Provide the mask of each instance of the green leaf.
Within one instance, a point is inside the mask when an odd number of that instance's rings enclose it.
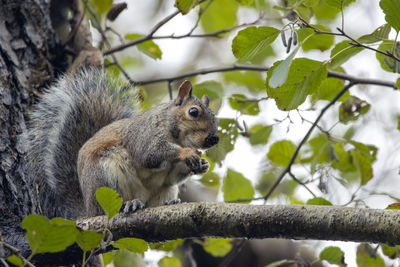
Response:
[[[172,240],[174,241],[170,241],[158,243],[150,243],[149,245],[151,249],[159,250],[164,251],[171,251],[175,250],[175,249],[183,244],[183,240]]]
[[[89,0],[89,4],[96,14],[100,17],[104,16],[109,10],[111,8],[113,1],[114,0]]]
[[[396,86],[399,91],[400,89],[400,78],[398,78],[396,82]]]
[[[302,159],[303,162],[309,162],[311,161],[314,166],[319,163],[329,162],[332,158],[331,150],[332,146],[331,142],[326,134],[321,133],[309,140],[308,144],[312,154],[309,158],[305,159]],[[315,170],[311,172],[314,173]]]
[[[354,96],[350,96],[345,102],[342,102],[339,108],[339,120],[343,123],[345,124],[349,122],[349,121],[353,121],[357,120],[360,116],[365,114],[369,111],[370,107],[370,104],[365,101],[358,98]]]
[[[376,253],[375,249],[368,244],[361,244],[357,247],[356,260],[358,266],[379,267],[384,267],[385,265],[384,261],[380,255]]]
[[[158,262],[158,266],[161,267],[181,267],[182,265],[180,261],[177,257],[173,257],[165,256]]]
[[[111,252],[103,253],[102,256],[104,266],[106,266],[112,262],[114,258],[112,250]]]
[[[65,223],[58,224],[58,219],[53,221],[57,223],[53,223],[44,217],[37,215],[33,214],[24,218],[24,219],[21,225],[27,230],[26,236],[31,247],[32,254],[47,252],[57,252],[65,250],[69,246],[75,242],[77,233],[78,232],[75,226],[66,222],[71,222],[64,219]]]
[[[399,257],[400,255],[400,246],[390,246],[382,244],[381,247],[383,254],[387,256],[391,259],[395,259]]]
[[[325,0],[328,5],[335,8],[340,10],[341,9],[347,6],[353,2],[355,2],[355,0]]]
[[[267,92],[268,96],[275,99],[278,108],[285,111],[295,109],[301,104],[303,103],[308,95],[313,93],[317,90],[321,83],[327,76],[327,66],[318,61],[311,60],[306,58],[296,58],[291,64],[288,77],[285,83],[281,86],[277,88],[272,88],[269,81],[271,78],[271,74],[277,66],[277,62],[268,72],[267,83]]]
[[[383,70],[390,72],[394,72],[393,70],[394,60],[391,58],[389,58],[384,55],[380,53],[376,53],[376,57],[378,60]],[[392,51],[393,47],[395,47],[394,52],[393,54],[398,55],[400,55],[400,47],[399,43],[395,44],[395,42],[391,40],[388,40],[384,41],[379,45],[378,50],[385,52],[388,51]],[[395,72],[399,72],[399,68],[396,68]],[[389,66],[387,61],[389,61],[390,65]],[[385,57],[387,58],[385,61]]]
[[[191,9],[197,5],[199,1],[197,0],[176,0],[175,3],[175,5],[180,11],[183,15],[187,14]]]
[[[317,90],[312,96],[312,103],[314,104],[319,100],[325,100],[330,101],[343,89],[345,82],[342,80],[334,78],[328,78],[323,81]],[[338,100],[338,102],[342,102],[347,100],[348,99],[350,95],[349,91],[346,91]]]
[[[306,204],[309,205],[319,205],[332,206],[332,203],[329,201],[321,197],[315,197],[313,198],[308,200]]]
[[[242,199],[250,199],[254,197],[254,189],[250,181],[244,177],[241,173],[231,170],[233,169],[228,169],[226,177],[224,178],[222,190],[224,194],[224,201],[227,202]],[[243,202],[244,203],[248,203],[251,201]]]
[[[96,198],[102,208],[109,219],[110,219],[116,215],[120,210],[122,206],[123,201],[120,195],[112,189],[105,187],[100,187],[96,192]]]
[[[7,261],[12,264],[16,266],[23,266],[23,262],[21,258],[20,258],[15,255],[10,255],[12,256],[7,257]]]
[[[276,179],[280,174],[283,170],[279,167],[275,166],[263,172],[257,183],[256,188],[259,193],[264,196],[267,194],[267,193],[271,188]],[[293,195],[295,190],[299,184],[295,181],[291,179],[290,180],[286,180],[282,181],[277,189],[271,194],[271,198],[277,197],[282,195],[287,196],[291,196]]]
[[[79,247],[84,251],[89,251],[93,250],[98,247],[103,239],[103,235],[94,231],[80,231],[78,234],[76,241]]]
[[[365,185],[368,181],[372,179],[373,175],[372,164],[370,160],[362,153],[358,150],[353,150],[350,152],[355,166],[361,177],[361,185]]]
[[[280,62],[278,66],[273,70],[275,71],[271,71],[271,76],[269,79],[268,85],[272,88],[277,88],[281,86],[286,82],[293,59],[298,51],[300,47],[301,46],[297,46],[287,57],[286,59]],[[279,61],[274,63],[274,65],[278,63]]]
[[[236,71],[234,72],[227,72],[223,74],[224,80],[227,82],[231,82],[237,84],[235,85],[243,86],[247,87],[248,90],[253,93],[257,93],[262,92],[265,88],[265,84],[263,76],[262,78],[262,73],[258,72],[250,71]]]
[[[205,32],[208,33],[217,31],[235,26],[237,22],[236,13],[238,9],[238,4],[236,1],[228,0],[214,0],[208,7],[202,15],[200,19],[200,23]],[[209,3],[207,2],[201,5],[203,8]]]
[[[309,28],[302,28],[297,31],[298,35],[299,42],[301,43],[301,46],[304,51],[316,50],[325,51],[329,49],[334,43],[334,36],[329,34],[317,34],[313,29]],[[326,32],[331,32],[331,30],[327,27],[323,25],[311,25],[321,31]]]
[[[251,145],[262,145],[267,144],[269,137],[272,131],[272,126],[263,125],[261,124],[257,124],[250,128],[250,135],[249,140]]]
[[[242,114],[251,115],[257,115],[260,111],[259,107],[258,102],[248,101],[246,96],[242,94],[233,94],[232,96],[228,98],[229,103],[232,108],[232,109],[240,111]]]
[[[279,165],[285,167],[288,165],[296,149],[296,147],[291,141],[285,140],[281,140],[283,141],[278,141],[273,144],[272,145],[267,155],[268,159],[274,164]]]
[[[138,50],[142,52],[148,56],[154,59],[161,59],[162,55],[162,52],[158,45],[153,41],[151,40],[150,40],[137,44],[137,46]],[[132,41],[143,37],[143,35],[139,34],[126,34],[125,37],[125,39],[129,40],[133,40]]]
[[[145,241],[141,239],[133,238],[122,238],[112,243],[113,247],[121,249],[125,249],[135,253],[142,253],[148,250],[148,243]]]
[[[206,155],[214,162],[219,162],[225,159],[226,155],[233,150],[236,140],[238,136],[238,130],[235,124],[235,120],[231,119],[219,119],[219,126],[218,135],[220,138],[219,143],[215,146],[207,150]]]
[[[354,56],[363,50],[363,48],[350,45],[348,41],[343,41],[339,43],[332,49],[330,59],[330,68],[334,69],[340,66],[352,57]]]
[[[200,180],[201,183],[206,186],[219,186],[220,182],[220,179],[218,174],[213,172],[206,172],[208,173],[204,174]]]
[[[223,257],[227,255],[231,250],[232,248],[232,239],[214,238],[206,238],[204,241],[203,246],[204,250],[210,254],[214,257]]]
[[[391,31],[391,26],[388,24],[384,24],[376,29],[373,33],[361,36],[358,40],[360,42],[365,44],[369,44],[381,41],[388,39],[390,31]]]
[[[380,6],[383,11],[385,15],[385,19],[397,32],[400,31],[400,16],[399,12],[400,8],[400,0],[380,0]]]
[[[320,259],[325,260],[331,264],[335,264],[339,266],[346,266],[344,259],[344,253],[340,248],[331,246],[324,249],[319,255]]]
[[[222,100],[224,96],[224,91],[223,87],[220,83],[213,81],[206,81],[201,83],[193,85],[193,92],[200,100],[203,95],[207,95],[208,96],[210,100],[209,107],[217,114],[222,104]]]
[[[244,61],[248,61],[256,57],[263,51],[276,39],[280,32],[279,30],[271,27],[258,27],[252,26],[240,31],[233,40],[232,43],[232,51],[235,57],[240,60]]]
[[[343,172],[350,171],[354,170],[354,166],[353,166],[351,154],[344,149],[344,145],[340,143],[336,143],[334,146],[334,150],[333,152],[335,156],[336,160],[332,162],[331,166],[336,169],[343,171]]]
[[[145,263],[142,255],[140,254],[134,253],[127,250],[115,250],[117,251],[113,251],[113,266],[116,267],[124,267],[131,266],[136,267],[146,266],[146,263]]]
[[[281,260],[273,262],[265,266],[266,267],[275,267],[286,266],[290,266],[290,264],[293,264],[297,262],[294,260],[288,260],[284,259],[286,260]]]

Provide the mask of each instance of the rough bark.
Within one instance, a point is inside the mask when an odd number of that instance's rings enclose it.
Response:
[[[146,209],[127,216],[120,214],[112,219],[109,226],[114,239],[130,236],[144,239],[148,241],[155,242],[185,238],[208,237],[260,238],[279,238],[300,239],[333,240],[378,243],[393,245],[400,245],[400,210],[381,210],[327,206],[297,205],[254,205],[219,203],[186,203],[183,204]],[[94,230],[101,232],[107,221],[105,216],[78,220],[78,226],[83,229]]]

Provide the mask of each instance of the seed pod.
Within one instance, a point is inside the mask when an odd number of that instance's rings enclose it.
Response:
[[[393,68],[392,68],[394,73],[396,73],[398,68],[398,64],[397,60],[394,59],[393,62]]]
[[[113,21],[117,18],[122,11],[127,8],[127,3],[123,2],[119,3],[117,3],[112,5],[112,6],[108,12],[106,17],[107,17],[108,20]]]
[[[281,29],[281,36],[282,42],[285,47],[287,47],[287,45],[285,33],[284,29]]]
[[[286,53],[290,53],[289,52],[291,48],[292,41],[292,37],[290,37],[288,41],[288,45],[287,48]]]
[[[400,62],[396,60],[394,61],[397,62],[397,73],[400,73]]]
[[[296,46],[298,42],[298,35],[296,31],[293,31],[293,44]]]

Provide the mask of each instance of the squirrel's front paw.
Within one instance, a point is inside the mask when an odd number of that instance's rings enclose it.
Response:
[[[197,170],[193,170],[195,174],[201,174],[206,173],[209,169],[210,166],[208,161],[204,158],[201,158],[200,163],[200,165],[198,169]]]
[[[137,199],[133,199],[133,200],[126,201],[123,205],[121,209],[123,213],[127,213],[134,212],[138,210],[144,209],[145,205],[141,200]]]

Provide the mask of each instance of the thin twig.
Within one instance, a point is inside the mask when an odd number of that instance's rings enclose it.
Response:
[[[294,181],[301,185],[302,186],[314,197],[316,197],[316,196],[312,191],[312,190],[308,188],[306,184],[301,181],[290,171],[288,173]]]
[[[25,258],[22,256],[21,251],[17,248],[9,244],[4,242],[5,241],[0,241],[0,244],[6,248],[8,249],[15,254],[22,260],[24,264],[30,267],[35,267],[34,265]]]
[[[325,113],[339,98],[353,86],[358,83],[354,82],[350,82],[322,109],[319,115],[310,128],[297,147],[290,160],[287,166],[282,172],[278,178],[264,197],[264,202],[266,202],[271,195],[283,179],[284,178],[286,174],[290,173],[292,165],[293,165],[298,154],[301,148],[305,143],[308,139],[314,129]]]

